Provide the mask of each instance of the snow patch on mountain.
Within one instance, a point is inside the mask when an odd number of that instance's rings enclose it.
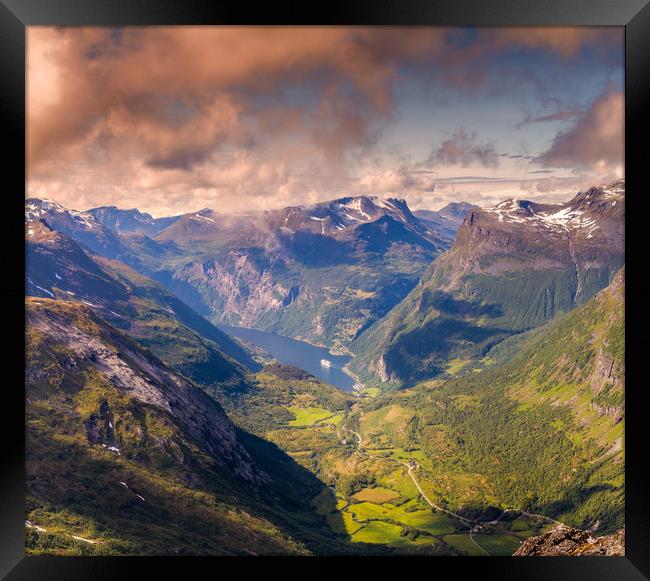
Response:
[[[589,239],[598,228],[598,220],[593,210],[605,201],[611,202],[610,206],[615,206],[617,202],[623,198],[625,190],[624,182],[618,182],[609,186],[599,186],[577,196],[571,202],[554,204],[539,204],[525,200],[511,199],[502,202],[491,208],[481,208],[481,212],[495,216],[500,223],[527,224],[553,231],[567,231],[578,230],[586,234]]]

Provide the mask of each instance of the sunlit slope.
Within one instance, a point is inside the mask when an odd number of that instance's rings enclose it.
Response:
[[[623,459],[624,333],[623,271],[618,272],[610,285],[585,304],[538,329],[519,344],[514,339],[500,346],[499,360],[487,358],[482,365],[454,380],[424,382],[409,390],[381,396],[349,418],[348,424],[356,427],[369,448],[418,450],[409,454],[424,466],[423,480],[430,482],[431,495],[450,506],[480,511],[490,506],[513,507],[545,515],[582,528],[599,523],[599,531],[613,531],[623,525],[624,469]]]
[[[362,334],[350,347],[357,355],[349,366],[367,383],[381,383],[397,386],[410,385],[427,378],[455,375],[463,365],[483,356],[494,346],[510,336],[538,326],[584,303],[610,282],[613,274],[622,266],[624,258],[624,182],[590,189],[564,204],[541,204],[513,199],[488,209],[474,209],[468,212],[453,247],[438,258],[413,291],[387,315]]]
[[[90,308],[75,303],[31,298],[28,303],[27,401],[27,519],[40,529],[28,528],[28,550],[61,553],[246,554],[250,551],[269,553],[302,553],[307,550],[272,523],[258,499],[273,492],[273,481],[265,471],[259,469],[239,439],[236,430],[217,403],[127,337],[95,316]]]

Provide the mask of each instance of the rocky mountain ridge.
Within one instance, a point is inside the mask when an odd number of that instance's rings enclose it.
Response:
[[[166,228],[178,220],[181,216],[177,216],[156,218],[145,212],[141,212],[137,208],[127,209],[121,209],[115,206],[103,206],[89,209],[88,213],[92,215],[96,220],[106,227],[120,234],[133,233],[133,232],[153,236]]]
[[[434,230],[447,238],[450,247],[453,242],[459,227],[461,226],[468,211],[478,206],[464,202],[452,202],[437,211],[425,210],[417,210],[412,213],[429,228]]]
[[[311,205],[237,215],[225,215],[208,210],[186,215],[155,237],[155,241],[174,244],[187,259],[169,264],[169,287],[176,292],[188,292],[186,300],[215,322],[260,328],[342,350],[367,326],[401,300],[416,283],[420,274],[447,245],[444,238],[425,226],[412,214],[404,201],[360,196],[340,199]]]
[[[44,299],[29,299],[26,320],[31,332],[47,337],[39,356],[50,359],[50,365],[28,365],[25,376],[29,384],[44,382],[56,389],[61,381],[61,374],[84,375],[97,374],[103,383],[111,386],[105,393],[115,390],[125,397],[153,407],[172,421],[207,450],[214,461],[232,470],[235,475],[250,485],[260,485],[268,481],[268,476],[254,467],[247,452],[238,441],[234,426],[216,402],[130,339],[95,316],[91,307],[77,303]],[[110,413],[110,397],[101,399],[99,407],[86,418],[81,418],[87,423],[89,444],[121,444],[116,450],[122,454],[137,454],[137,441],[130,450],[128,437],[122,444],[121,425],[117,420],[106,422],[101,437],[93,424]],[[53,353],[54,349],[67,355],[62,358]],[[180,455],[175,454],[179,462],[186,462]],[[159,445],[166,447],[164,442],[160,440]],[[85,382],[82,378],[81,389]]]
[[[559,313],[567,312],[583,303],[609,284],[614,273],[622,266],[624,259],[624,181],[582,192],[568,202],[554,205],[512,200],[503,202],[492,208],[475,208],[468,211],[452,248],[438,257],[413,291],[390,313],[371,327],[350,346],[357,356],[350,366],[366,380],[401,383],[444,373],[443,362],[452,359],[466,360],[483,355],[498,342],[511,335],[541,325]]]
[[[125,234],[112,231],[106,224],[117,227],[117,220],[127,216],[132,222],[137,218],[147,220],[144,214],[101,208],[79,213],[47,200],[28,199],[26,203],[27,224],[42,219],[52,228],[68,235],[84,247],[110,259],[117,259],[160,282],[200,314],[214,322],[261,328],[344,351],[349,343],[373,321],[384,314],[405,296],[428,265],[448,244],[444,237],[422,223],[413,215],[403,200],[358,196],[305,206],[235,215],[221,214],[208,209],[180,216],[152,238],[139,228]]]
[[[31,296],[76,301],[92,309],[105,320],[141,342],[167,363],[205,388],[225,382],[236,385],[242,382],[248,370],[259,367],[240,344],[208,322],[161,285],[139,274],[120,262],[102,257],[84,249],[66,234],[52,230],[44,220],[29,221],[26,242],[26,260],[27,264],[26,291]]]

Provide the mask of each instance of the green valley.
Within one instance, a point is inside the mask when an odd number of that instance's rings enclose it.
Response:
[[[482,259],[490,274],[464,273],[459,280],[451,264],[462,263],[464,239],[434,262],[427,277],[384,318],[368,328],[352,343],[359,352],[349,365],[367,383],[350,394],[227,336],[159,283],[115,259],[97,255],[42,222],[31,222],[28,239],[29,289],[37,296],[28,300],[28,479],[27,547],[32,554],[339,554],[510,555],[528,538],[549,532],[559,523],[604,534],[617,532],[623,525],[624,273],[604,275],[619,259],[615,254],[590,283],[585,272],[579,291],[563,271],[510,274],[495,272],[489,258]],[[368,373],[366,365],[383,348],[385,370],[408,369],[408,375]],[[373,292],[356,285],[355,300],[373,300]],[[513,296],[527,296],[528,307],[510,302]],[[182,217],[170,227],[184,228]]]

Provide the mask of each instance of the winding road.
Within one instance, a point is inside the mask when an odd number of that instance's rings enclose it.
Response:
[[[554,519],[543,515],[527,512],[521,509],[513,508],[508,508],[504,509],[497,519],[490,521],[478,521],[466,518],[458,514],[443,508],[436,504],[428,498],[413,473],[415,466],[407,462],[396,460],[392,458],[381,458],[373,456],[362,450],[362,439],[360,434],[349,428],[342,426],[342,429],[353,434],[357,439],[357,448],[354,454],[364,454],[377,460],[389,461],[398,463],[406,467],[408,474],[422,497],[433,509],[447,514],[457,519],[464,525],[468,527],[471,541],[486,555],[490,555],[490,553],[480,545],[474,537],[474,533],[478,533],[486,525],[494,525],[498,523],[507,512],[517,512],[527,517],[542,519],[556,524],[562,526],[567,526],[562,523]]]

